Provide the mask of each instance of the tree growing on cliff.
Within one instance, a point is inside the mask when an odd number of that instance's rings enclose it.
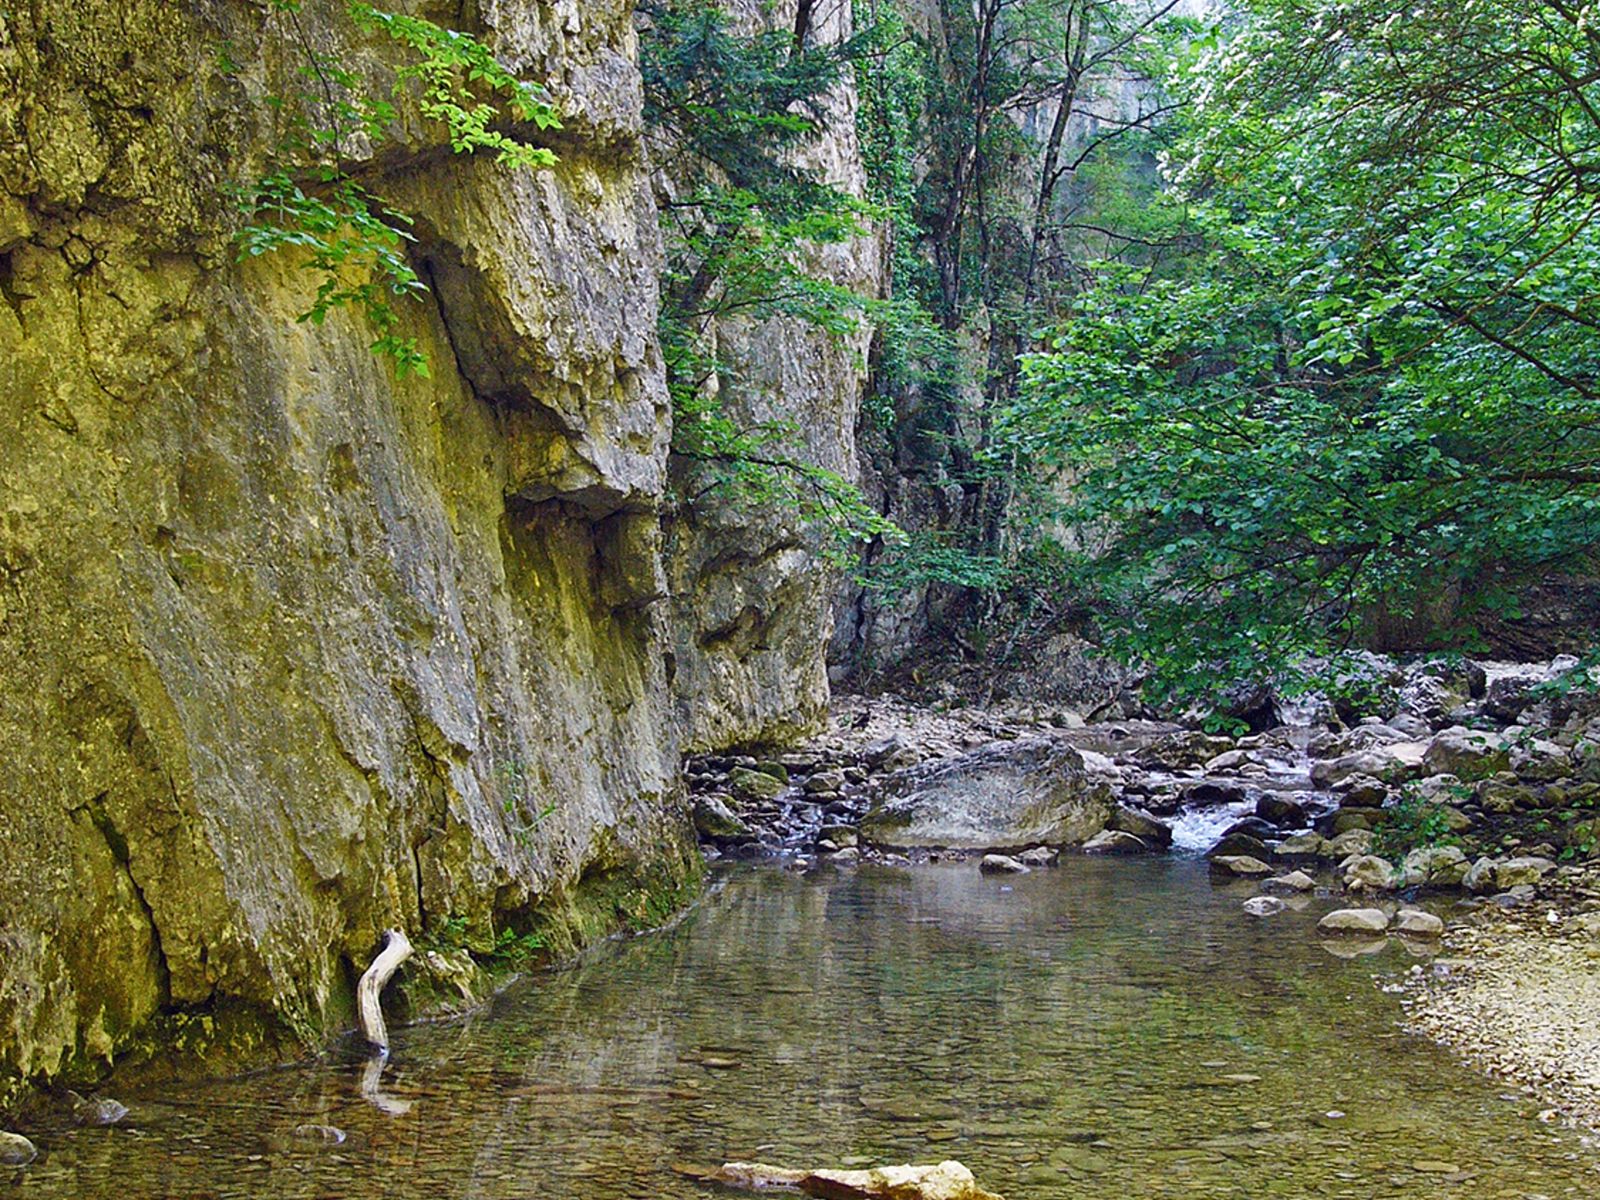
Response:
[[[428,361],[413,338],[402,336],[394,301],[427,293],[406,252],[413,218],[357,180],[350,158],[358,141],[367,143],[369,157],[391,139],[401,103],[414,105],[423,118],[442,125],[453,153],[488,153],[501,165],[523,169],[554,165],[556,154],[514,132],[525,125],[541,131],[560,127],[558,112],[543,85],[521,80],[474,37],[418,17],[393,13],[357,0],[345,0],[345,13],[360,31],[384,35],[407,54],[388,92],[376,90],[337,55],[316,48],[302,21],[303,0],[268,0],[268,19],[291,48],[296,87],[268,99],[283,127],[267,172],[250,186],[236,189],[235,198],[246,221],[235,237],[240,259],[291,249],[301,253],[301,265],[319,278],[315,299],[298,320],[320,325],[337,308],[357,309],[376,334],[370,349],[393,362],[399,375],[428,375]],[[224,49],[218,63],[226,72],[238,69]]]
[[[828,280],[816,266],[817,249],[867,235],[879,212],[802,165],[804,151],[825,129],[830,95],[862,42],[822,43],[815,38],[811,4],[798,5],[794,24],[743,33],[720,5],[702,0],[650,0],[639,7],[646,122],[656,143],[664,178],[658,204],[667,251],[658,326],[675,414],[673,454],[698,468],[688,500],[711,491],[752,506],[779,505],[832,530],[834,550],[893,529],[846,478],[808,461],[795,448],[799,432],[791,419],[741,423],[728,416],[718,392],[734,370],[717,351],[718,323],[789,317],[839,337],[854,331],[875,312],[875,300]]]
[[[1332,650],[1369,637],[1379,622],[1423,622],[1458,640],[1477,608],[1508,604],[1520,580],[1587,561],[1600,539],[1600,46],[1583,4],[1424,0],[1402,11],[1374,0],[1253,0],[1203,42],[1178,86],[1190,102],[1182,148],[1169,159],[1168,213],[1193,236],[1180,263],[1102,266],[1063,324],[1052,352],[1032,358],[1025,392],[1004,414],[1002,444],[1038,477],[1071,485],[1052,517],[1064,523],[1118,645],[1178,686],[1202,665],[1256,677],[1304,650]]]

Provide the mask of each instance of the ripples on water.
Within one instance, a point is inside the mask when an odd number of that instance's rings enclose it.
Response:
[[[401,1030],[384,1085],[392,1116],[360,1098],[361,1063],[337,1061],[127,1100],[134,1112],[122,1127],[40,1131],[47,1156],[16,1178],[18,1196],[376,1198],[514,1197],[659,1200],[710,1195],[672,1165],[752,1158],[797,1166],[960,1159],[1009,1200],[1170,1197],[1590,1197],[1600,1192],[1596,1153],[1576,1135],[1537,1123],[1536,1107],[1396,1030],[1397,1006],[1371,980],[1412,965],[1403,948],[1345,962],[1319,949],[1312,928],[1325,903],[1258,923],[1238,910],[1245,892],[1211,887],[1202,864],[1177,860],[1082,860],[1001,882],[966,865],[794,876],[772,869],[742,869],[675,930],[610,947],[576,969],[530,981],[468,1021]],[[339,1126],[348,1138],[337,1146],[295,1137],[304,1122]]]

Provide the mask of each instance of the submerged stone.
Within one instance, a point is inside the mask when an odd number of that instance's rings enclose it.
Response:
[[[754,1163],[727,1163],[704,1178],[727,1185],[754,1190],[789,1188],[820,1200],[1002,1200],[978,1186],[970,1170],[958,1161],[950,1160],[934,1165],[903,1165],[860,1170],[841,1169],[795,1170]]]

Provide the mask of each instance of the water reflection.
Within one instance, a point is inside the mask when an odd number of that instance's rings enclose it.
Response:
[[[1404,972],[1413,960],[1396,945],[1345,961],[1323,952],[1313,930],[1325,904],[1259,921],[1244,917],[1231,890],[1213,890],[1200,863],[1072,859],[1057,870],[997,882],[966,866],[795,876],[775,870],[744,870],[677,929],[612,948],[577,968],[524,986],[469,1020],[399,1031],[387,1067],[343,1060],[128,1100],[134,1112],[122,1127],[45,1131],[46,1157],[21,1177],[20,1196],[428,1197],[663,1198],[704,1194],[673,1166],[745,1157],[799,1165],[962,1158],[988,1187],[1022,1198],[1293,1196],[1590,1196],[1600,1184],[1594,1153],[1438,1050],[1396,1032],[1393,1002],[1372,987],[1373,972]],[[304,1132],[309,1125],[342,1130],[345,1141]]]

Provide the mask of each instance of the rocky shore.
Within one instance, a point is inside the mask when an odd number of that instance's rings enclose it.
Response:
[[[1519,665],[1437,659],[1400,663],[1371,655],[1331,696],[1246,695],[1221,721],[1171,720],[1146,711],[1091,723],[1068,709],[1011,702],[1002,706],[926,708],[894,697],[840,697],[825,735],[784,753],[708,756],[687,763],[699,835],[707,857],[775,858],[796,871],[965,858],[985,872],[1016,873],[1048,867],[1064,854],[1185,853],[1209,859],[1213,881],[1240,894],[1242,921],[1320,904],[1318,935],[1329,952],[1347,957],[1380,949],[1394,935],[1436,959],[1408,976],[1405,998],[1414,1028],[1547,1098],[1553,1114],[1600,1125],[1600,704],[1589,687],[1573,687],[1576,659]]]
[[[1536,901],[1509,911],[1486,907],[1452,925],[1431,968],[1412,973],[1403,1000],[1412,1030],[1447,1045],[1471,1061],[1550,1105],[1541,1115],[1546,1120],[1562,1119],[1600,1131],[1600,886],[1600,867],[1592,865],[1568,874]]]

